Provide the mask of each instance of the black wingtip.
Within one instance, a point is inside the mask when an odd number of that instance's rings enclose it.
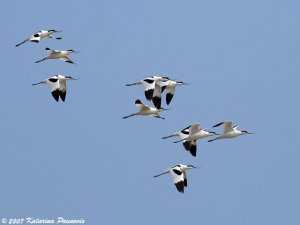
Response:
[[[145,91],[145,95],[146,99],[150,101],[151,99],[152,101],[154,90],[155,89],[150,89]]]
[[[197,150],[197,146],[193,143],[192,142],[190,149],[189,148],[190,154],[194,157],[196,157]]]
[[[167,93],[166,96],[166,104],[169,105],[173,97],[173,94]]]
[[[154,105],[157,109],[161,109],[161,98],[160,97],[156,97],[156,96],[152,98],[152,100]]]

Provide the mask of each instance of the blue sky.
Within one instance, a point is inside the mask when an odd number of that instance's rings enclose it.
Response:
[[[299,42],[300,36],[299,1],[254,0],[250,1],[207,1],[56,1],[10,1],[0,2],[2,57],[1,119],[0,166],[1,185],[0,190],[0,218],[55,218],[61,216],[67,218],[85,218],[87,224],[128,224],[132,225],[149,224],[190,224],[271,225],[296,224],[299,220],[300,183],[299,179],[300,161],[298,132],[300,111],[299,102]],[[125,84],[137,81],[150,75],[163,75],[192,84],[177,89],[169,111],[161,113],[165,120],[145,117],[135,117],[125,120],[120,118],[135,111],[134,101],[138,98],[150,105],[145,99],[141,87],[125,87]],[[243,130],[247,130],[256,134],[209,143],[205,140],[199,140],[197,158],[191,157],[180,145],[160,138],[196,122],[209,129],[214,125],[225,120],[231,120]],[[55,102],[46,86],[34,86],[30,85],[55,74],[72,75],[80,80],[68,82],[68,91],[65,103]],[[192,164],[203,168],[188,172],[189,185],[184,194],[177,193],[170,176],[164,176],[154,179],[154,175],[178,163]],[[40,29],[53,29],[62,30],[62,40],[45,40],[38,44],[27,43],[15,49],[16,44]],[[45,47],[56,49],[75,49],[81,52],[70,56],[77,65],[72,65],[56,60],[48,60],[35,65],[35,61],[46,56]]]

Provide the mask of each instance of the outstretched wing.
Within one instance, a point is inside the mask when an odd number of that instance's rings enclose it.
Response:
[[[75,63],[71,60],[72,59],[67,56],[66,56],[62,58],[58,58],[61,60],[65,62],[74,64]]]
[[[198,123],[194,123],[196,124],[192,124],[189,128],[190,135],[192,135],[200,131],[200,124]]]

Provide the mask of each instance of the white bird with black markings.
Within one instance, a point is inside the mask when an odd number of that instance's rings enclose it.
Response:
[[[42,30],[35,33],[28,38],[23,41],[15,46],[16,47],[17,47],[27,42],[33,42],[38,43],[42,40],[47,38],[51,38],[59,40],[63,38],[59,37],[56,37],[52,36],[56,33],[61,32],[62,31],[53,30],[53,29],[51,30]]]
[[[155,85],[157,84],[159,85],[161,81],[165,81],[169,78],[165,77],[155,76],[151,76],[144,79],[134,83],[130,84],[126,84],[126,86],[141,85],[144,87],[145,92],[145,96],[148,101],[152,100],[155,89],[155,87],[157,88],[159,87]]]
[[[138,99],[135,101],[135,105],[139,111],[137,112],[124,117],[122,118],[124,119],[137,115],[145,115],[158,118],[165,119],[158,114],[162,111],[167,110],[162,108],[158,109],[153,107],[150,107],[144,104]]]
[[[184,193],[184,187],[187,187],[187,178],[186,171],[190,169],[197,168],[196,166],[190,165],[179,164],[177,165],[172,167],[168,169],[162,173],[154,176],[155,177],[161,176],[161,175],[169,173],[171,174],[175,185],[177,189],[180,193]]]
[[[43,84],[47,84],[49,87],[51,91],[53,97],[58,103],[60,97],[63,102],[64,102],[66,97],[66,89],[67,91],[66,82],[68,80],[78,80],[70,76],[56,75],[53,76],[40,82],[32,84],[34,87],[34,85]]]
[[[254,134],[244,130],[242,131],[237,130],[238,125],[234,126],[233,125],[232,121],[225,121],[220,123],[219,123],[213,126],[213,128],[220,126],[222,126],[224,127],[223,134],[220,136],[214,139],[209,140],[208,142],[211,142],[220,139],[225,139],[234,138],[243,135],[250,134]]]
[[[185,128],[185,129],[189,131],[189,134],[185,137],[178,141],[173,142],[175,143],[187,141],[190,145],[186,147],[185,148],[190,152],[192,156],[196,157],[197,151],[197,140],[216,135],[216,134],[217,133],[208,131],[205,129],[201,129],[200,125],[199,123],[195,123]]]
[[[184,140],[183,139],[187,138],[189,135],[189,130],[188,128],[190,127],[187,127],[180,131],[178,131],[168,136],[162,137],[162,139],[165,139],[178,136],[181,138],[180,142],[182,142],[184,147],[188,152],[189,150],[192,155],[193,155],[195,150],[194,151],[194,146],[196,146],[196,141],[192,141]]]
[[[69,50],[52,50],[49,48],[45,48],[45,49],[49,54],[48,56],[42,59],[35,62],[36,63],[38,63],[45,60],[50,59],[57,59],[61,60],[65,62],[74,64],[74,62],[67,56],[72,53],[77,53],[79,52],[71,49]]]

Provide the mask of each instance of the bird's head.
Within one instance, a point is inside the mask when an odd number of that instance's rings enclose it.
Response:
[[[196,168],[196,169],[201,167],[197,167],[192,165],[187,165],[187,169],[192,169]]]
[[[48,32],[56,33],[61,32],[63,31],[58,31],[53,29],[49,29],[51,30],[48,30]]]
[[[46,47],[45,50],[52,50],[50,48]]]
[[[65,76],[65,79],[68,80],[78,80],[78,78],[74,78],[70,76]]]
[[[67,50],[67,52],[72,53],[79,53],[79,51],[76,51],[72,49],[68,49],[70,50]]]
[[[244,135],[249,134],[254,134],[252,133],[251,133],[245,130],[244,130],[240,132]]]

